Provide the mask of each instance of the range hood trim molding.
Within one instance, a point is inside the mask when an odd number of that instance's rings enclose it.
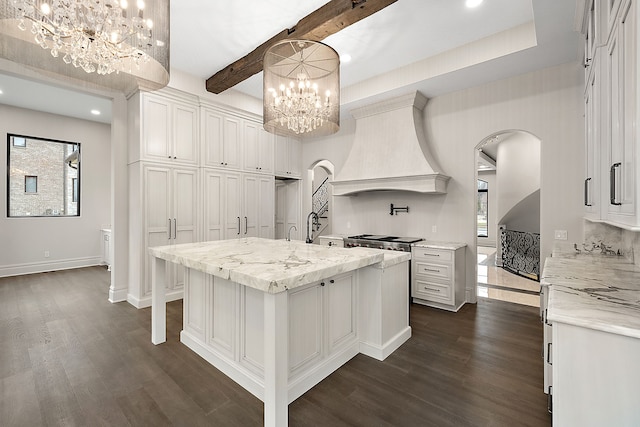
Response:
[[[342,181],[335,181],[331,182],[334,196],[347,196],[365,192],[382,191],[405,191],[421,193],[440,194],[447,194],[447,185],[450,177],[442,174],[437,173],[428,175],[381,178],[365,179]]]
[[[380,101],[372,104],[367,105],[351,110],[350,113],[356,120],[408,107],[412,107],[417,108],[420,112],[424,109],[429,99],[417,91],[412,93],[411,93],[387,100]]]

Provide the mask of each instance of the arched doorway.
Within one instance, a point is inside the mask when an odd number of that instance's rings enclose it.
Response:
[[[314,243],[317,243],[317,238],[321,235],[326,235],[331,233],[332,227],[332,187],[330,183],[333,181],[335,168],[332,162],[325,159],[321,159],[311,164],[308,169],[305,192],[304,211],[305,216],[311,212],[318,213],[319,220],[314,229],[313,233],[309,232],[313,237]]]
[[[540,213],[540,139],[528,132],[520,130],[506,130],[489,135],[475,147],[475,184],[477,188],[475,199],[476,212],[474,217],[477,256],[476,273],[476,296],[535,306],[539,305],[539,257]],[[522,239],[532,243],[515,245],[511,244],[514,239]],[[527,259],[530,265],[523,266],[521,259]],[[516,249],[523,254],[512,255]],[[526,272],[530,270],[537,271],[537,275]],[[501,262],[506,259],[506,266]]]

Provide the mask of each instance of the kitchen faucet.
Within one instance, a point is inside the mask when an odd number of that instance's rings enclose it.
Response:
[[[307,234],[306,239],[306,243],[313,243],[312,237],[313,233],[313,229],[310,234],[309,225],[309,220],[312,216],[314,219],[314,221],[311,226],[319,224],[319,219],[317,213],[312,211],[308,214],[306,224]]]
[[[291,236],[290,238],[291,232],[291,230],[294,229],[297,231],[297,227],[294,225],[292,225],[289,229],[287,235],[286,241],[291,241]]]

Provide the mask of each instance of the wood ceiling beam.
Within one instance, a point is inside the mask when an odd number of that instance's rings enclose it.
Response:
[[[287,39],[301,39],[315,41],[320,41],[398,1],[396,0],[331,0],[326,4],[300,20],[294,27],[282,31],[271,38],[242,58],[227,66],[206,80],[206,90],[213,93],[218,94],[232,87],[263,70],[263,55],[271,45],[279,41]]]

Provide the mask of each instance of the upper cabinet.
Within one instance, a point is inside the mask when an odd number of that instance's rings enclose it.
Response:
[[[639,91],[637,83],[638,61],[638,13],[637,0],[587,0],[582,31],[585,37],[585,55],[587,67],[587,75],[585,91],[585,134],[586,172],[584,189],[586,217],[628,229],[640,230],[640,210],[638,206],[640,191],[637,174],[640,169],[640,140],[637,127]],[[593,16],[596,43],[592,47],[588,40],[591,29],[589,16]]]
[[[140,133],[132,141],[132,150],[130,154],[130,161],[145,160],[175,164],[198,165],[198,142],[199,138],[198,127],[198,107],[197,102],[189,97],[177,95],[173,91],[165,90],[157,93],[141,93],[139,100],[141,105],[140,112],[140,126],[133,129],[139,129]]]
[[[202,146],[203,166],[234,169],[241,169],[241,144],[242,140],[241,131],[242,131],[240,119],[215,109],[207,107],[202,107],[201,119],[202,121]]]
[[[244,170],[248,172],[269,174],[273,175],[274,171],[274,135],[264,130],[261,123],[247,120],[245,120],[243,126],[244,156],[244,161],[243,166]]]
[[[279,177],[292,178],[301,178],[301,165],[302,161],[301,154],[301,142],[293,138],[279,135],[275,135],[275,175]]]

